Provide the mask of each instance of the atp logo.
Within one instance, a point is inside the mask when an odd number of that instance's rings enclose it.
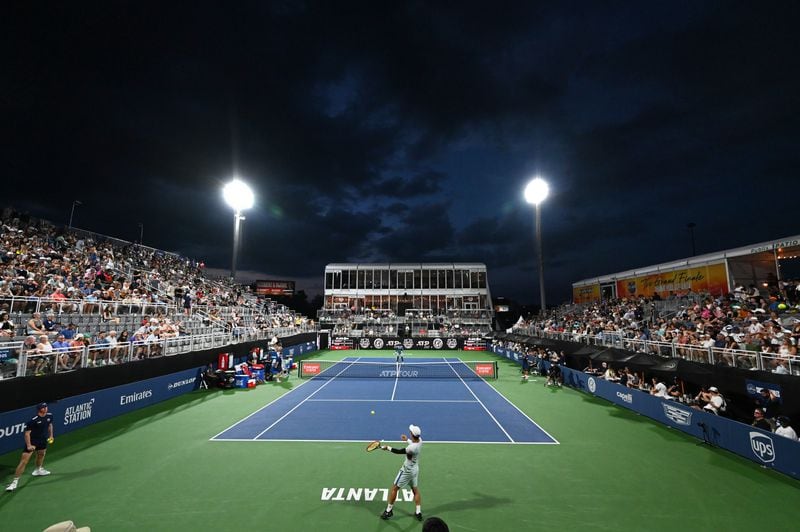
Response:
[[[453,349],[457,348],[458,344],[458,343],[457,339],[453,338],[448,338],[446,344],[449,349]]]
[[[382,349],[384,346],[384,340],[381,338],[376,338],[374,341],[374,345],[375,349]]]
[[[403,340],[403,344],[404,348],[409,349],[413,348],[414,346],[414,340],[410,338],[407,338]]]
[[[436,349],[440,349],[443,347],[444,343],[442,339],[440,338],[435,338],[433,341],[433,347]]]
[[[597,385],[595,380],[593,377],[589,377],[588,381],[587,382],[587,387],[590,392],[594,394],[596,390]]]
[[[772,463],[775,459],[775,449],[771,437],[761,433],[753,431],[749,433],[752,451],[763,463]]]
[[[369,348],[370,344],[370,342],[368,338],[362,338],[359,342],[359,344],[361,348],[365,349]]]

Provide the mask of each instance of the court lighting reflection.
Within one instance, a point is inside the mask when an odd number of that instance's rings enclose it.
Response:
[[[231,269],[231,279],[235,281],[237,260],[239,248],[240,222],[246,218],[242,215],[242,211],[252,208],[254,204],[254,195],[250,187],[245,183],[237,178],[236,177],[223,188],[223,197],[225,201],[234,211],[234,223],[233,246]]]
[[[541,218],[540,205],[547,197],[549,193],[549,186],[545,180],[537,176],[529,182],[525,189],[524,194],[526,202],[535,206],[535,223],[536,241],[538,260],[539,277],[540,299],[540,314],[544,315],[546,307],[544,279],[542,242],[541,233]]]

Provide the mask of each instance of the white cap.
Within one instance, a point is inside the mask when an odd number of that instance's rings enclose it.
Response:
[[[421,430],[418,426],[411,424],[413,425],[409,425],[409,431],[412,435],[416,437],[420,437],[421,435]]]
[[[713,386],[708,389],[708,390],[712,392],[717,392],[718,394],[718,388]]]

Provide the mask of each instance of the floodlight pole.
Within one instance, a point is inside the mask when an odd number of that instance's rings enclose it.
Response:
[[[239,247],[240,222],[244,217],[241,216],[241,211],[235,209],[234,218],[233,249],[231,269],[231,280],[234,281],[236,274],[236,267]]]
[[[538,261],[540,297],[540,314],[544,316],[546,307],[545,296],[544,269],[543,268],[544,264],[542,247],[541,224],[541,217],[540,204],[535,204],[535,224]]]
[[[78,200],[74,200],[72,203],[71,211],[69,219],[68,228],[72,229],[73,218],[75,210],[75,207],[83,204]]]

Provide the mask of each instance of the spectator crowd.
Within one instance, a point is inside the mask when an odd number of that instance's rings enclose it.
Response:
[[[237,285],[228,279],[211,280],[206,277],[203,263],[151,248],[89,233],[69,230],[5,209],[0,220],[0,340],[21,340],[25,354],[47,356],[28,358],[28,372],[34,374],[53,369],[70,370],[80,363],[79,350],[85,346],[97,346],[89,351],[88,365],[120,363],[130,344],[135,344],[131,358],[136,359],[160,355],[160,340],[212,330],[253,334],[266,330],[314,326],[312,322],[273,301],[255,297],[248,287]]]

